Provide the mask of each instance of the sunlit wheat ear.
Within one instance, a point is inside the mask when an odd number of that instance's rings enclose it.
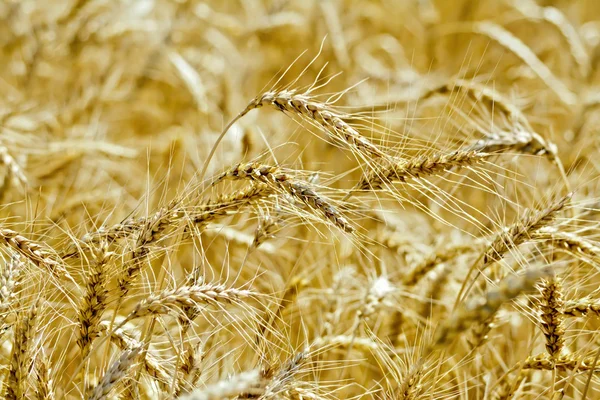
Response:
[[[189,342],[185,344],[186,348],[183,354],[181,355],[180,366],[178,373],[178,377],[176,393],[179,396],[191,392],[196,386],[201,374],[202,370],[203,349],[201,347],[200,343],[193,345]]]
[[[565,301],[563,307],[562,311],[565,316],[572,317],[580,317],[589,316],[600,317],[600,300],[587,298],[582,299]]]
[[[237,398],[238,395],[248,393],[252,394],[254,398],[258,398],[263,394],[264,388],[261,388],[261,375],[259,370],[253,370],[252,371],[244,372],[237,374],[213,384],[209,384],[205,388],[196,390],[190,393],[179,397],[182,400],[217,400]]]
[[[596,264],[600,263],[600,247],[587,239],[574,233],[561,231],[558,228],[550,226],[536,231],[532,233],[532,239],[541,241],[546,244],[557,250],[568,254],[577,259],[590,263]]]
[[[136,361],[142,349],[142,346],[136,348],[127,350],[121,353],[120,357],[115,361],[101,379],[97,386],[93,389],[88,397],[88,400],[101,400],[108,399],[110,394],[118,383],[123,379],[132,368]]]
[[[463,168],[478,163],[490,156],[490,154],[476,151],[468,150],[466,151],[458,150],[447,154],[441,153],[437,153],[430,155],[425,155],[412,159],[388,164],[368,172],[348,194],[345,199],[349,198],[355,191],[366,190],[378,190],[394,182],[405,182],[411,179],[423,178],[440,174],[451,169]]]
[[[336,348],[345,349],[352,348],[360,351],[366,354],[377,351],[382,346],[371,338],[365,337],[359,337],[347,335],[335,335],[333,336],[321,336],[316,338],[310,343],[309,347],[312,353],[316,354],[325,351],[329,351]]]
[[[268,240],[275,237],[275,233],[279,231],[281,227],[280,228],[281,217],[271,215],[267,215],[259,220],[259,223],[255,231],[254,238],[252,244],[252,248],[258,248],[262,244]]]
[[[306,183],[293,178],[290,174],[283,171],[278,167],[253,163],[239,164],[233,167],[217,178],[215,182],[219,182],[223,179],[233,179],[235,180],[246,179],[263,183],[271,187],[275,190],[285,193],[302,202],[311,209],[320,214],[327,220],[347,233],[352,233],[354,229],[347,220],[327,199],[320,195]]]
[[[202,285],[186,286],[180,287],[176,289],[164,291],[150,296],[137,305],[131,313],[119,324],[118,328],[121,327],[130,320],[143,317],[150,315],[163,315],[175,312],[179,312],[184,307],[188,306],[197,307],[203,304],[208,304],[212,305],[221,304],[243,304],[242,300],[246,299],[259,297],[259,294],[246,289],[228,288],[222,285],[210,284],[200,284]]]
[[[66,278],[76,285],[75,281],[67,271],[59,258],[50,247],[26,238],[18,233],[9,229],[0,228],[0,242],[6,246],[21,254],[25,258],[29,260],[37,266],[46,269],[58,278]]]
[[[512,377],[508,374],[502,378],[502,379],[498,384],[497,388],[494,392],[494,399],[499,400],[508,400],[513,399],[514,394],[522,383],[527,377],[529,371],[521,369],[519,366],[516,376]]]
[[[415,286],[425,277],[427,273],[431,271],[438,265],[451,260],[463,254],[475,251],[484,245],[484,241],[476,240],[478,241],[469,242],[462,244],[452,245],[444,247],[427,256],[420,262],[413,266],[407,274],[403,276],[402,281],[403,285],[408,286]]]
[[[565,330],[563,320],[563,308],[564,304],[562,296],[562,286],[558,277],[549,279],[543,279],[540,284],[540,291],[541,297],[539,303],[541,325],[542,331],[546,339],[546,350],[551,358],[557,358],[560,356],[564,346],[564,336]]]
[[[106,303],[108,291],[106,287],[107,281],[108,265],[112,258],[113,254],[108,252],[107,244],[102,244],[92,253],[93,257],[90,264],[90,268],[87,279],[82,305],[79,311],[78,316],[80,326],[79,331],[79,336],[77,343],[81,349],[82,357],[86,358],[89,353],[93,341],[99,334],[99,324],[107,305]]]
[[[305,94],[300,94],[293,90],[284,90],[277,92],[267,92],[253,100],[243,112],[246,113],[254,109],[269,105],[283,112],[293,116],[298,116],[310,123],[317,124],[326,130],[326,132],[337,138],[347,145],[366,155],[373,157],[380,157],[384,158],[388,157],[383,151],[364,137],[344,120],[345,116],[337,112],[333,109],[328,104],[319,102],[309,95]]]
[[[520,218],[517,222],[501,232],[496,237],[489,245],[483,256],[483,265],[485,266],[493,262],[501,260],[507,252],[523,243],[531,238],[532,233],[550,224],[555,218],[558,212],[562,211],[568,204],[572,198],[572,193],[569,194],[550,204],[547,208],[540,210],[527,210],[524,216]]]
[[[143,230],[147,230],[143,239],[149,243],[158,239],[170,228],[171,228],[184,218],[184,211],[177,207],[180,202],[174,201],[166,206],[160,208],[155,212],[147,217],[129,218],[122,222],[108,227],[102,227],[96,231],[90,232],[83,236],[82,241],[87,244],[97,244],[104,241],[110,244],[118,240],[127,238],[134,234],[139,233]]]
[[[55,399],[54,383],[51,375],[50,362],[42,350],[37,357],[35,363],[35,373],[36,377],[35,388],[35,398],[39,400],[51,400]]]
[[[83,243],[96,244],[104,240],[109,243],[132,236],[145,228],[150,221],[158,219],[162,221],[159,225],[163,231],[176,225],[183,220],[194,224],[201,228],[209,223],[236,212],[269,196],[274,190],[263,184],[256,184],[235,192],[221,195],[214,199],[189,208],[171,208],[161,209],[149,217],[131,218],[109,227],[101,228],[96,231],[88,233],[82,238]]]
[[[583,358],[572,355],[567,355],[556,358],[552,358],[545,354],[540,354],[542,355],[530,356],[525,360],[522,366],[523,369],[544,370],[548,370],[571,371],[575,370],[582,371],[589,371],[600,372],[600,367],[595,362],[595,357],[587,357]]]
[[[483,299],[476,299],[467,303],[462,303],[449,319],[443,321],[436,331],[432,344],[429,350],[434,350],[450,344],[463,332],[474,323],[483,322],[490,319],[502,305],[512,300],[523,293],[531,292],[539,279],[549,275],[549,270],[544,268],[527,270],[522,275],[512,275],[502,280],[496,289],[488,291]]]
[[[154,354],[149,350],[145,352],[145,356],[142,361],[145,372],[157,382],[163,391],[168,391],[171,378]],[[112,331],[110,339],[122,351],[131,350],[143,346],[143,344],[137,339],[133,333],[125,331],[123,327]],[[107,322],[102,322],[98,328],[99,332],[107,333],[110,327]]]
[[[345,120],[347,116],[336,111],[328,104],[317,101],[307,93],[300,94],[293,90],[284,90],[280,91],[269,91],[257,97],[249,103],[247,107],[226,126],[217,139],[205,161],[199,180],[204,178],[210,162],[218,146],[231,126],[238,120],[253,110],[265,106],[271,106],[291,116],[297,116],[309,123],[318,126],[333,138],[361,154],[373,158],[390,158],[386,153],[362,135]]]
[[[29,376],[29,371],[33,364],[32,349],[34,338],[36,334],[37,324],[36,320],[38,316],[39,308],[41,303],[38,299],[29,310],[24,310],[19,314],[15,330],[11,358],[6,387],[6,399],[12,400],[25,399],[27,377]]]
[[[412,365],[408,370],[405,375],[402,379],[398,388],[395,394],[397,399],[407,400],[411,400],[420,398],[421,393],[423,389],[420,381],[424,371],[423,361],[420,360]]]
[[[201,228],[206,226],[208,223],[213,222],[223,217],[239,211],[260,201],[269,197],[274,192],[273,188],[261,183],[256,183],[248,187],[232,193],[223,195],[219,197],[215,200],[201,205],[193,209],[189,214],[190,222]]]
[[[266,386],[262,396],[265,400],[270,399],[278,398],[279,395],[294,385],[294,377],[301,369],[308,358],[308,349],[295,354],[283,364],[273,376],[270,381]]]
[[[5,263],[4,267],[0,276],[0,339],[9,327],[6,323],[6,319],[9,313],[14,306],[16,301],[16,289],[23,276],[23,270],[24,264],[19,254],[15,253],[11,256],[9,261]]]
[[[127,295],[132,285],[143,268],[148,263],[147,258],[151,251],[149,246],[161,238],[165,233],[167,229],[171,226],[166,208],[161,210],[145,221],[143,227],[139,232],[131,251],[131,258],[125,270],[118,279],[118,286],[120,294],[120,299]]]

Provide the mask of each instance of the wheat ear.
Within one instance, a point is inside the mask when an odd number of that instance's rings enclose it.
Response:
[[[99,324],[103,313],[106,308],[106,303],[108,291],[106,287],[107,281],[107,265],[110,261],[112,257],[112,253],[109,254],[106,243],[94,251],[87,282],[82,306],[79,311],[78,316],[80,327],[79,337],[77,343],[81,349],[83,359],[85,359],[89,353],[93,340],[99,335]]]
[[[232,399],[243,393],[253,393],[258,397],[262,394],[262,390],[254,388],[261,382],[261,373],[257,370],[253,370],[235,375],[225,380],[220,381],[216,383],[177,398],[181,400],[213,400]]]
[[[328,200],[321,196],[311,188],[308,184],[298,180],[293,179],[290,175],[282,171],[279,167],[259,164],[255,163],[249,163],[245,164],[238,164],[217,178],[215,182],[219,181],[226,178],[231,179],[247,179],[263,183],[272,187],[276,190],[282,191],[301,201],[313,210],[321,213],[329,221],[346,232],[350,233],[355,230],[344,217],[332,206]]]
[[[572,371],[576,369],[579,371],[589,371],[600,372],[600,366],[594,366],[595,357],[580,358],[572,355],[566,356],[561,356],[557,358],[552,358],[545,354],[542,354],[528,357],[523,364],[522,369],[549,370]]]
[[[22,312],[19,316],[15,332],[7,384],[6,387],[6,399],[11,400],[19,400],[25,398],[27,376],[32,365],[31,349],[36,331],[36,320],[39,309],[40,301],[37,301],[30,309]]]
[[[563,311],[562,286],[558,278],[548,279],[541,280],[540,290],[541,298],[539,303],[541,324],[542,330],[546,340],[546,349],[550,357],[554,359],[560,356],[564,346],[564,334]]]
[[[51,250],[48,246],[36,242],[27,238],[12,230],[4,228],[0,228],[0,241],[7,246],[19,253],[39,267],[43,267],[59,278],[66,278],[76,284],[73,279],[64,267],[58,257]]]
[[[150,296],[137,305],[134,309],[121,323],[118,327],[119,328],[132,319],[144,317],[150,315],[161,315],[180,310],[187,306],[197,307],[200,303],[213,305],[221,303],[240,304],[242,299],[257,297],[258,294],[249,290],[233,288],[228,288],[222,285],[208,284],[200,284],[202,285],[184,286],[176,289],[164,291]]]
[[[390,163],[380,169],[376,169],[367,173],[351,191],[346,197],[347,198],[353,193],[360,190],[377,190],[381,189],[386,185],[396,182],[405,182],[410,179],[414,179],[437,175],[454,168],[463,168],[478,163],[490,156],[490,154],[471,150],[459,150],[449,153],[436,153],[432,155],[425,155],[406,161]]]
[[[483,262],[484,266],[496,261],[500,261],[507,252],[523,243],[531,238],[532,232],[539,230],[553,221],[557,213],[564,209],[572,197],[572,193],[569,194],[559,199],[543,210],[535,211],[530,209],[526,211],[525,215],[507,229],[498,234],[494,240],[489,245],[483,256]]]
[[[23,267],[23,263],[18,253],[14,253],[9,261],[5,263],[5,266],[0,277],[0,338],[8,328],[5,322],[8,315],[15,302],[16,295],[15,291],[21,276]]]
[[[475,322],[483,322],[489,320],[503,304],[507,303],[521,294],[532,291],[536,282],[541,278],[547,276],[550,272],[546,269],[531,269],[520,275],[512,275],[502,280],[499,284],[497,288],[486,293],[485,297],[482,302],[479,300],[467,303],[462,303],[451,318],[443,322],[436,332],[430,350],[442,347],[451,344],[453,340]]]
[[[88,397],[88,400],[102,400],[107,399],[109,395],[119,381],[123,379],[136,361],[136,360],[142,348],[141,346],[133,349],[129,349],[123,352],[119,358],[114,362],[96,386]]]

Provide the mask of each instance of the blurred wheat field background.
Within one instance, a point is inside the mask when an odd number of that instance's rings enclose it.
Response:
[[[600,196],[598,191],[600,128],[600,4],[595,0],[562,1],[524,0],[236,0],[214,1],[178,0],[4,0],[0,2],[0,337],[1,397],[8,399],[569,399],[600,399]]]

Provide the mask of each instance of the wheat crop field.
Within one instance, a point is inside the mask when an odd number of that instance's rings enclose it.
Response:
[[[0,0],[0,399],[358,400],[443,399],[600,399],[600,1],[591,0]]]

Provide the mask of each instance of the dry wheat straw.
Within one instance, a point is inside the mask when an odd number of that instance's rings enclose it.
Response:
[[[141,346],[133,349],[125,350],[106,372],[88,397],[88,400],[102,400],[107,399],[111,392],[119,382],[121,380],[127,375],[128,371],[132,369],[142,348]]]
[[[238,164],[227,171],[217,178],[215,182],[219,181],[226,178],[231,179],[247,179],[263,183],[292,196],[294,198],[299,200],[315,211],[319,212],[325,216],[325,218],[344,231],[350,233],[354,230],[347,220],[332,206],[328,200],[321,196],[305,183],[294,179],[289,174],[282,171],[279,167],[259,164],[255,163],[248,163],[246,164]]]

